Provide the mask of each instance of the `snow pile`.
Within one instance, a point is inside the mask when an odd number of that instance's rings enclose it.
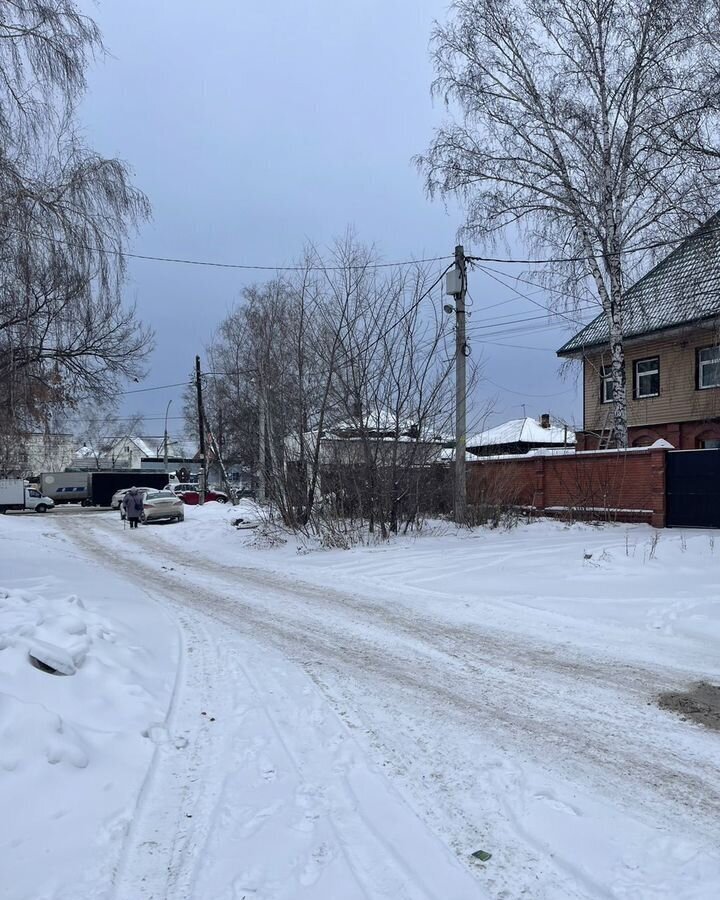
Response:
[[[15,650],[10,654],[6,654],[4,658],[13,657],[18,667],[20,658],[35,660],[49,669],[64,675],[73,675],[85,660],[92,638],[88,631],[88,615],[78,597],[74,595],[50,600],[28,591],[0,589],[0,648]],[[102,625],[99,631],[92,632],[102,636]]]
[[[9,695],[0,694],[0,768],[4,773],[30,771],[41,768],[37,763],[43,759],[51,765],[64,764],[82,769],[88,765],[89,759],[86,745],[73,727],[66,724],[60,716],[47,710],[42,705],[24,703]]]
[[[14,900],[65,899],[91,896],[87,886],[110,882],[140,785],[156,748],[142,733],[151,723],[164,720],[171,691],[176,638],[164,615],[144,598],[145,611],[121,581],[104,572],[80,565],[56,533],[37,534],[37,522],[4,516],[0,522],[0,569],[4,586],[0,587],[0,777],[3,810],[12,812],[0,823],[0,857],[4,861],[0,897]],[[38,566],[38,547],[42,547],[42,567]]]

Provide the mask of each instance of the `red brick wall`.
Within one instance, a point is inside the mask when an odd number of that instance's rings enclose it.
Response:
[[[661,438],[668,441],[677,449],[699,449],[701,441],[711,439],[720,440],[720,422],[700,421],[691,422],[659,424],[650,426],[633,426],[628,429],[629,443],[631,447],[648,446]],[[577,437],[577,450],[595,450],[598,446],[599,437],[589,432],[578,432]]]
[[[468,463],[468,502],[472,504],[485,503],[503,503],[531,507],[539,511],[561,508],[589,518],[648,521],[660,528],[665,525],[665,449],[593,452],[551,456],[532,456],[526,459],[474,461]],[[620,510],[646,510],[648,513],[627,513]]]

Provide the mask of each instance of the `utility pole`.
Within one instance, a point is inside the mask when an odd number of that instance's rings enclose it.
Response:
[[[165,416],[164,439],[164,468],[166,475],[168,472],[168,434],[167,427],[168,413],[173,400],[170,400],[167,405],[166,410]]]
[[[467,288],[467,268],[463,245],[457,245],[455,249],[455,267],[446,275],[446,293],[452,295],[455,301],[456,329],[456,403],[455,444],[454,513],[454,521],[459,524],[465,524],[467,520],[466,511],[466,363],[467,355],[465,297]]]
[[[264,503],[266,498],[266,475],[265,471],[266,463],[266,419],[264,391],[262,382],[258,378],[259,435],[258,456],[259,454],[258,475],[258,484],[257,499],[259,503]]]
[[[207,486],[207,465],[205,443],[205,427],[203,411],[200,359],[199,354],[196,358],[196,384],[198,416],[199,444],[201,471],[199,497],[199,503],[202,505],[205,501],[205,493]]]

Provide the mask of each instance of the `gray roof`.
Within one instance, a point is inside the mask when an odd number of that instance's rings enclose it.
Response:
[[[684,240],[682,244],[627,290],[625,297],[624,322],[624,335],[627,339],[720,315],[720,213],[714,216]],[[576,354],[586,349],[609,344],[609,330],[605,314],[601,313],[556,352],[559,356]]]

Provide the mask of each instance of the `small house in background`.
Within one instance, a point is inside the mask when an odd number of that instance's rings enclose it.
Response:
[[[631,447],[645,447],[662,438],[678,449],[708,449],[720,446],[720,218],[718,213],[627,290],[625,297],[624,334],[628,437]],[[607,318],[601,313],[556,352],[562,357],[576,359],[583,364],[583,429],[578,434],[578,450],[604,449],[615,445],[613,425],[613,390]]]
[[[552,423],[550,414],[542,414],[538,420],[528,417],[512,420],[484,431],[467,439],[466,446],[468,452],[476,456],[487,456],[524,454],[536,449],[551,449],[574,448],[576,443],[575,433],[564,423]]]
[[[137,436],[124,435],[101,437],[96,440],[93,446],[86,444],[77,450],[72,461],[72,468],[79,470],[141,469],[141,459],[157,455],[156,450],[158,439],[161,445],[163,438],[144,438]]]
[[[61,471],[72,464],[75,450],[75,439],[71,433],[32,432],[19,434],[8,434],[0,436],[0,471],[20,477],[36,476],[42,472],[51,471]]]

